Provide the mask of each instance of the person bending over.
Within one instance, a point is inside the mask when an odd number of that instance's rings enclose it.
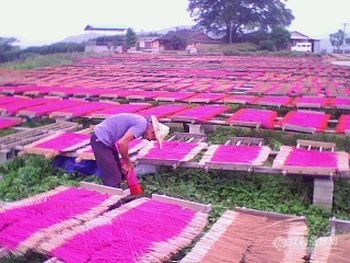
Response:
[[[149,119],[137,114],[121,113],[122,114],[117,114],[106,119],[99,124],[95,126],[94,131],[91,137],[91,146],[96,160],[97,166],[101,174],[103,184],[107,186],[120,187],[123,173],[127,174],[133,170],[134,166],[129,157],[129,149],[128,145],[130,141],[141,137],[150,140],[157,140],[160,146],[161,146],[164,139],[169,132],[169,127],[160,123],[154,115]],[[120,160],[119,155],[121,156],[122,160]]]

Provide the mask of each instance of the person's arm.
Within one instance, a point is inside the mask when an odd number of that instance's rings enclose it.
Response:
[[[129,172],[133,169],[133,165],[130,160],[129,155],[129,150],[128,146],[129,142],[136,138],[135,137],[134,135],[131,131],[127,131],[121,139],[119,139],[118,144],[119,153],[121,154],[122,158],[122,163],[123,169],[125,172]]]

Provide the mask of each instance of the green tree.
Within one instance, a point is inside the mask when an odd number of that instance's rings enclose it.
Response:
[[[334,33],[329,35],[331,44],[332,46],[337,48],[337,49],[339,53],[340,49],[344,42],[345,36],[344,31],[339,29],[338,31]]]
[[[126,43],[128,48],[135,46],[137,41],[136,33],[130,28],[128,28],[126,34]]]
[[[17,48],[14,45],[13,47],[13,43],[17,41],[17,39],[12,37],[8,38],[6,37],[0,37],[0,54],[10,51]]]
[[[271,39],[274,43],[275,46],[277,50],[282,50],[287,48],[290,40],[291,35],[289,31],[284,28],[280,27],[276,28],[273,28],[273,29],[271,33]]]
[[[197,26],[215,34],[224,34],[228,42],[231,43],[244,33],[261,30],[262,31],[267,31],[274,27],[281,27],[288,26],[294,18],[289,8],[288,10],[282,0],[189,0],[188,10],[197,23]]]

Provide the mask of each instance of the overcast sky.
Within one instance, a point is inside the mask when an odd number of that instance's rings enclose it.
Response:
[[[88,24],[100,24],[123,25],[129,26],[138,31],[143,30],[149,31],[162,29],[180,25],[189,25],[194,24],[187,10],[188,0],[58,0],[0,0],[1,11],[0,20],[0,36],[14,36],[29,44],[42,44],[55,42],[70,36],[84,33],[83,29]],[[287,6],[292,9],[295,19],[290,29],[299,31],[312,37],[323,37],[343,27],[342,23],[350,21],[350,0],[288,0]],[[350,32],[350,23],[347,31]]]

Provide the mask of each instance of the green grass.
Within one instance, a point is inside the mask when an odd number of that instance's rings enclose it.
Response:
[[[207,229],[216,221],[225,210],[237,207],[245,207],[288,214],[301,215],[306,216],[309,226],[309,243],[311,247],[318,236],[329,235],[329,219],[333,216],[345,219],[350,219],[350,205],[349,201],[350,189],[350,181],[338,181],[335,185],[334,207],[331,212],[312,205],[312,194],[313,190],[312,181],[305,180],[301,177],[285,177],[273,175],[252,174],[224,171],[209,171],[193,169],[179,169],[174,171],[168,168],[161,168],[158,173],[142,177],[142,181],[147,194],[158,193],[174,196],[203,203],[212,203],[213,209],[209,216],[210,223]],[[99,179],[95,177],[83,177],[76,174],[68,174],[64,171],[53,167],[53,162],[37,156],[27,156],[17,159],[0,167],[0,174],[3,178],[0,182],[0,199],[7,201],[17,200],[52,189],[59,185],[76,185],[82,180],[100,183]],[[277,145],[277,143],[292,144],[299,135],[291,136],[285,133],[271,133],[271,131],[249,131],[244,129],[222,128],[209,137],[215,142],[223,142],[231,136],[256,135],[264,136],[268,142]],[[10,263],[29,262],[42,262],[42,256],[31,254],[20,257],[11,257],[2,262]],[[336,139],[345,143],[340,147],[348,147],[348,142],[345,137]],[[181,258],[188,249],[184,249],[176,258]]]
[[[17,70],[23,70],[40,68],[73,64],[77,59],[89,57],[94,56],[99,56],[96,54],[92,54],[81,52],[76,52],[74,53],[59,53],[47,55],[40,55],[36,54],[30,55],[26,58],[10,62],[4,63],[0,63],[0,68],[6,69]]]
[[[215,52],[230,53],[249,52],[253,52],[257,50],[257,46],[251,43],[235,43],[233,44],[200,44],[198,48],[199,53],[200,52]]]
[[[62,170],[54,168],[52,160],[47,160],[38,156],[27,156],[22,158],[18,158],[0,167],[0,176],[3,178],[0,181],[0,199],[4,201],[13,201],[25,198],[32,195],[47,191],[61,185],[77,185],[79,181],[84,180],[99,182],[99,180],[95,177],[81,177],[76,174],[69,174]]]
[[[328,220],[331,216],[331,213],[321,208],[315,207],[311,204],[312,186],[311,182],[304,182],[301,177],[286,177],[270,175],[250,175],[234,172],[221,172],[182,169],[177,171],[164,171],[158,174],[144,177],[143,182],[148,193],[158,192],[187,199],[204,203],[211,203],[214,208],[210,216],[210,223],[215,222],[222,213],[227,209],[232,209],[236,207],[246,207],[289,214],[302,215],[306,216],[310,225],[310,243],[318,236],[329,234],[329,224]],[[341,202],[335,206],[339,207],[339,212],[349,216],[349,212],[342,209],[342,202],[345,202],[346,195],[341,194],[336,198]]]
[[[5,130],[0,130],[0,137],[6,136],[12,134],[16,133],[18,131],[14,129],[3,129]]]

